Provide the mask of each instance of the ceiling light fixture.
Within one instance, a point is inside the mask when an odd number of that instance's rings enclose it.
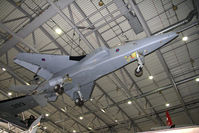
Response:
[[[100,0],[98,4],[100,5],[98,6],[103,6],[104,4],[105,3],[101,0]]]
[[[131,103],[132,105],[132,101],[128,101],[129,106]]]
[[[118,121],[116,118],[115,122],[117,123]]]
[[[153,76],[149,76],[149,79],[152,80],[153,78]]]
[[[59,28],[57,28],[56,27],[55,32],[60,35],[62,32],[63,31]]]
[[[182,39],[182,41],[187,41],[188,39],[187,35],[186,37],[185,35]]]
[[[89,126],[88,129],[92,130],[91,126],[90,128]]]
[[[81,120],[83,120],[83,117],[81,116],[78,118]]]
[[[105,113],[105,110],[103,109],[100,110],[104,113]]]
[[[60,109],[64,112],[65,112],[67,111],[63,108]]]
[[[195,81],[198,82],[199,82],[199,78],[196,78]]]
[[[44,129],[45,130],[48,128],[45,126]]]
[[[27,81],[26,84],[26,85],[30,85]]]
[[[171,105],[168,103],[166,103],[165,106],[168,107]]]
[[[3,71],[6,71],[6,68],[2,68]]]
[[[47,113],[44,115],[47,117],[50,115]]]
[[[76,133],[76,130],[73,130],[73,133]]]
[[[11,96],[13,94],[10,92],[8,92],[8,96]]]

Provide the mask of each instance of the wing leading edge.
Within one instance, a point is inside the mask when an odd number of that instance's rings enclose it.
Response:
[[[20,65],[33,72],[47,80],[51,78],[53,74],[54,74],[77,63],[78,63],[78,60],[73,60],[70,56],[58,55],[48,55],[44,54],[26,53],[19,53],[14,61],[16,63],[19,65]],[[83,59],[83,56],[82,57]]]

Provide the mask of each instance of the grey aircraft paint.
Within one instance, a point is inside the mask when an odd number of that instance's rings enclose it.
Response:
[[[63,91],[70,96],[79,106],[79,101],[83,106],[83,102],[88,100],[93,90],[94,85],[94,81],[101,77],[114,71],[128,64],[137,60],[138,62],[138,67],[135,72],[137,77],[142,75],[143,60],[144,56],[148,55],[159,48],[163,46],[178,36],[178,34],[174,32],[167,33],[158,35],[126,43],[125,45],[114,47],[116,48],[109,49],[105,47],[101,47],[97,49],[88,55],[84,56],[74,57],[58,55],[52,55],[25,53],[19,53],[14,61],[18,64],[26,68],[40,76],[46,79],[46,82],[39,86],[35,88],[38,92],[41,92],[45,93],[49,101],[56,100],[57,92],[61,95]]]

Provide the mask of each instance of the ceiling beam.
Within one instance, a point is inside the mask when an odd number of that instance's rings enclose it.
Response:
[[[69,54],[56,40],[51,36],[53,35],[49,35],[51,34],[47,32],[46,29],[43,28],[43,26],[41,26],[39,27],[42,32],[53,42],[54,42],[54,43],[61,51],[62,52],[66,55],[70,55]]]
[[[54,42],[54,43],[61,51],[62,52],[66,55],[70,54],[58,43],[56,39],[54,39],[52,35],[49,34],[45,28],[41,25],[40,27],[39,25],[39,29],[53,42]],[[16,3],[12,1],[9,0],[9,1],[12,5],[17,7],[17,9],[19,9],[25,16],[26,14],[26,18],[28,15],[28,17],[31,21],[33,19],[32,16],[27,13],[27,11],[26,11],[22,8],[18,6],[16,6]],[[34,49],[36,46],[36,41],[34,32],[33,30],[32,34]]]
[[[70,118],[78,124],[84,128],[88,131],[91,131],[87,126],[81,123],[78,119],[71,115],[65,112],[59,108],[54,104],[53,103],[49,103],[49,104],[60,112],[64,114],[65,115]]]
[[[84,38],[84,36],[80,31],[76,25],[69,19],[57,5],[50,0],[47,0],[55,10],[57,12],[58,12],[63,19],[77,32],[82,39],[87,45],[91,50],[94,50],[94,48],[91,44],[86,38],[85,36]]]
[[[23,38],[27,37],[30,34],[45,22],[57,14],[57,13],[51,5],[50,7],[43,12],[37,17],[24,27],[23,29],[16,33],[17,36]],[[5,42],[2,46],[1,48],[0,46],[0,56],[2,56],[4,54],[18,43],[21,42],[15,38],[11,38],[11,39]],[[60,0],[56,2],[55,1],[55,5],[59,7],[61,9],[63,9],[74,1],[75,0],[70,0],[64,1],[66,0]]]
[[[5,25],[1,22],[0,23],[0,27],[6,31],[14,37],[17,41],[22,43],[25,47],[29,47],[28,48],[36,53],[38,53],[38,51],[36,49],[26,42],[25,42],[23,38],[22,38],[12,31]],[[0,50],[1,52],[1,48]]]
[[[107,43],[98,31],[99,30],[95,30],[94,32],[97,40],[97,37],[99,37],[103,43],[108,49],[109,47]],[[76,2],[74,1],[73,3],[74,5],[83,17],[83,18],[87,18],[87,16],[86,15]],[[88,19],[84,20],[87,21],[88,25],[89,23],[90,28],[96,29],[95,28],[95,26],[91,24],[93,23]]]
[[[135,15],[130,11],[128,11],[128,4],[127,6],[123,0],[114,0],[114,1],[116,5],[120,11],[128,21],[131,27],[136,34],[138,34],[142,32],[143,32],[143,30],[142,26],[139,21],[136,15]]]
[[[117,107],[129,120],[130,121],[131,121],[134,127],[136,127],[139,131],[143,131],[142,130],[134,121],[121,107],[106,93],[101,87],[100,85],[96,83],[96,86],[108,97],[113,104],[117,106]]]

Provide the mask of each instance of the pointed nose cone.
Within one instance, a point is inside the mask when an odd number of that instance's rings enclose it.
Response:
[[[170,41],[177,37],[179,35],[175,32],[170,32],[165,34],[166,38],[164,39],[168,39],[166,40]]]
[[[140,41],[139,40],[140,46],[141,47],[137,49],[148,51],[148,53],[150,53],[160,48],[177,37],[179,35],[175,32],[168,32],[170,33],[166,33],[152,36],[147,38]]]
[[[178,35],[176,32],[171,32],[167,33],[161,34],[154,36],[154,40],[156,41],[154,41],[156,45],[160,45],[158,46],[160,47],[164,45],[176,38]]]

